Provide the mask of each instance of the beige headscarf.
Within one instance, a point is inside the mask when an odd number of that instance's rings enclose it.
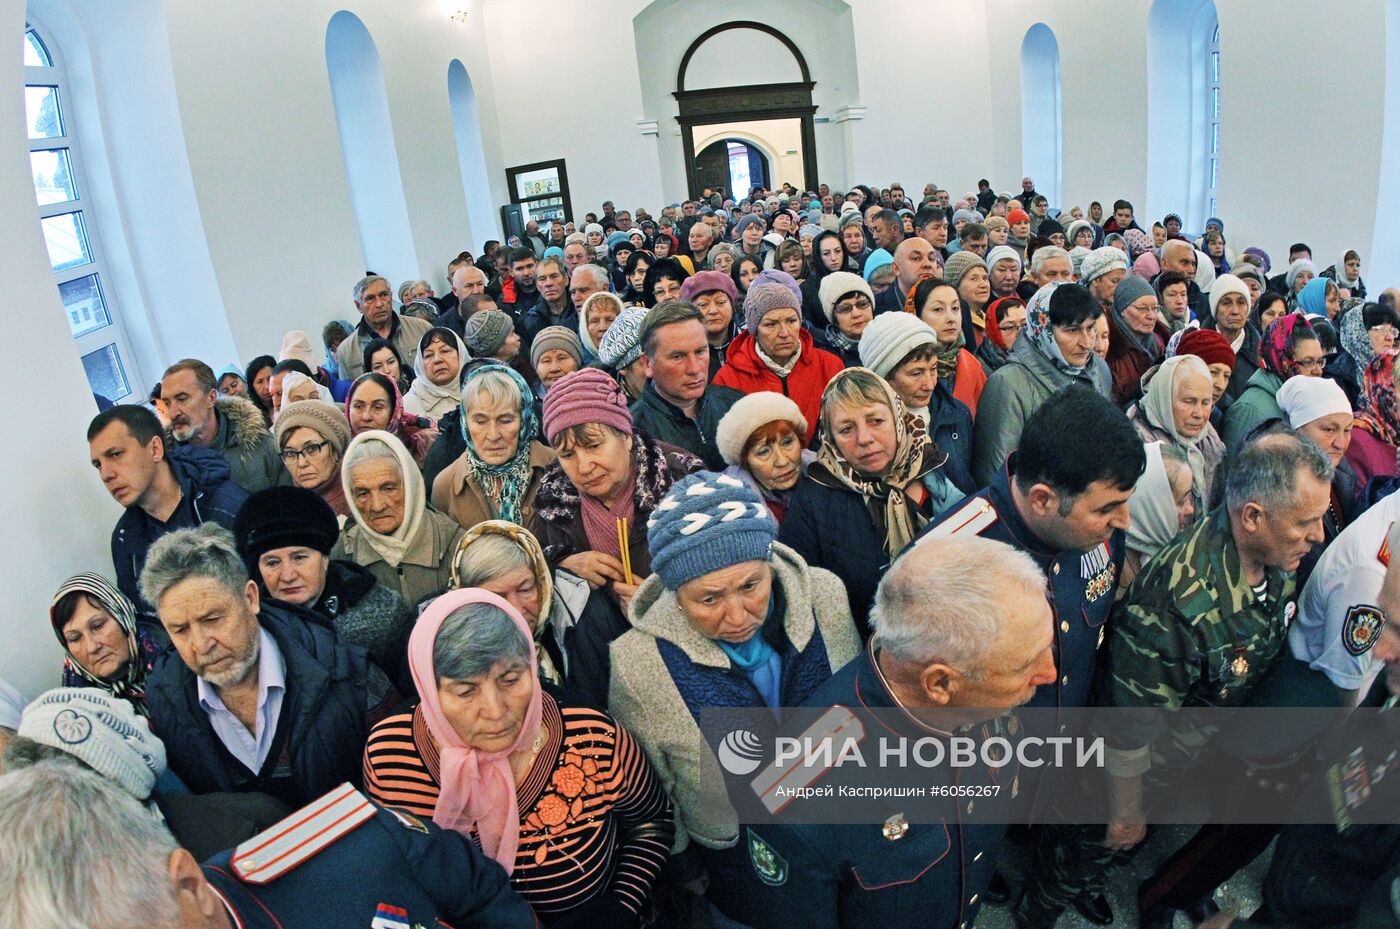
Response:
[[[1184,376],[1197,375],[1210,381],[1210,372],[1205,362],[1196,355],[1177,355],[1163,361],[1149,382],[1141,401],[1142,411],[1151,425],[1171,436],[1171,443],[1186,453],[1192,472],[1194,497],[1204,506],[1209,499],[1205,457],[1199,446],[1209,429],[1209,423],[1193,438],[1182,437],[1177,431],[1172,408],[1176,381]]]
[[[401,440],[386,431],[370,430],[355,436],[347,446],[341,471],[342,483],[352,517],[370,545],[387,563],[396,568],[400,565],[407,550],[425,522],[426,498],[424,481],[412,456]],[[352,473],[356,465],[381,457],[365,446],[380,444],[389,451],[398,464],[405,491],[405,508],[404,519],[396,531],[390,535],[381,534],[370,527],[361,515],[355,502],[352,485]]]

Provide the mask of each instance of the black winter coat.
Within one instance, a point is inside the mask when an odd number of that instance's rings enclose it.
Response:
[[[635,429],[655,440],[684,450],[701,459],[709,470],[722,471],[726,466],[716,443],[716,434],[719,421],[734,403],[744,395],[741,391],[726,387],[708,386],[700,401],[697,420],[693,420],[661,397],[650,380],[640,397],[630,407]]]

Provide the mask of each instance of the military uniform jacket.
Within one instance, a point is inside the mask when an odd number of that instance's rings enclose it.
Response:
[[[1055,632],[1053,651],[1059,678],[1053,683],[1040,686],[1029,707],[1088,707],[1098,647],[1113,604],[1117,580],[1126,552],[1125,532],[1118,530],[1090,552],[1051,550],[1029,530],[1016,509],[1009,486],[1014,456],[987,487],[943,513],[920,533],[914,544],[930,538],[971,535],[1003,542],[1031,556],[1046,573],[1048,598],[1054,614]]]
[[[505,870],[482,854],[468,838],[409,815],[377,806],[347,783],[230,852],[225,852],[203,864],[205,876],[227,905],[239,929],[322,929],[328,927],[379,929],[465,929],[470,928],[537,929],[538,923],[529,906],[511,889]]]
[[[1264,599],[1260,601],[1247,581],[1224,506],[1213,511],[1194,529],[1178,537],[1148,562],[1131,587],[1107,638],[1105,673],[1101,675],[1097,701],[1101,706],[1158,708],[1240,706],[1285,646],[1287,625],[1295,613],[1293,576],[1272,568],[1266,571]],[[1155,714],[1141,726],[1120,733],[1108,743],[1110,773],[1129,775],[1143,773],[1150,765],[1149,757],[1175,765],[1185,764],[1201,747],[1201,742],[1163,740],[1163,716]]]
[[[890,799],[888,819],[860,825],[748,825],[742,837],[750,863],[751,905],[741,914],[730,914],[759,929],[892,929],[917,926],[921,929],[968,929],[975,921],[987,883],[993,873],[1005,825],[981,823],[968,819],[976,805],[993,801],[964,797]],[[899,706],[887,688],[868,647],[810,697],[805,706],[843,706],[888,711]],[[1007,795],[1015,791],[1017,772],[1014,765],[997,770],[936,768],[925,771],[924,784],[1000,784]],[[905,820],[901,808],[916,803],[922,811],[941,803],[944,814],[941,822]],[[931,735],[911,720],[911,739]]]

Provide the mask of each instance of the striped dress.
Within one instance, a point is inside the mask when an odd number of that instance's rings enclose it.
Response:
[[[586,707],[561,706],[546,692],[541,712],[547,739],[516,792],[521,818],[519,846],[511,882],[541,917],[561,914],[606,894],[634,914],[646,914],[653,886],[670,852],[674,831],[672,806],[636,740],[608,715]],[[439,751],[421,712],[417,709],[382,720],[370,733],[364,759],[365,787],[374,801],[431,819],[439,792]]]

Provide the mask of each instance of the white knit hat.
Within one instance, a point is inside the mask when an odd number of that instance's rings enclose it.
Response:
[[[862,333],[858,350],[862,365],[871,369],[882,378],[887,378],[897,365],[913,350],[923,345],[938,345],[937,333],[929,326],[910,312],[888,312],[875,316]]]
[[[1086,285],[1101,276],[1115,269],[1128,270],[1129,266],[1127,254],[1122,250],[1114,246],[1103,246],[1093,250],[1084,257],[1079,274],[1079,282]]]
[[[872,304],[872,310],[875,299],[872,288],[861,276],[847,271],[835,271],[827,274],[821,281],[818,291],[819,302],[829,322],[835,324],[834,306],[839,299],[853,292],[863,293]]]
[[[788,397],[772,391],[763,391],[746,395],[734,403],[721,419],[716,430],[716,443],[723,458],[729,465],[742,465],[742,455],[745,444],[755,431],[766,424],[777,421],[785,421],[793,424],[799,436],[805,436],[808,424],[796,403]]]
[[[1218,276],[1211,285],[1208,292],[1208,306],[1213,316],[1220,300],[1226,293],[1235,293],[1244,297],[1248,304],[1252,299],[1246,283],[1233,274],[1227,273]]]
[[[999,245],[993,247],[988,253],[986,259],[986,264],[989,270],[999,261],[1006,259],[1015,259],[1019,270],[1023,265],[1023,261],[1021,256],[1013,247],[1006,245]]]
[[[1276,398],[1291,428],[1298,429],[1322,417],[1338,413],[1353,414],[1352,407],[1343,389],[1332,379],[1317,377],[1292,377],[1279,389]]]
[[[285,334],[277,357],[278,361],[295,360],[303,362],[314,375],[318,366],[311,342],[307,334],[300,330],[292,330]]]
[[[150,795],[158,778],[166,770],[166,753],[162,741],[152,733],[146,719],[138,715],[128,702],[95,688],[57,688],[42,694],[25,708],[17,732],[20,736],[72,755],[138,800],[145,801]]]

